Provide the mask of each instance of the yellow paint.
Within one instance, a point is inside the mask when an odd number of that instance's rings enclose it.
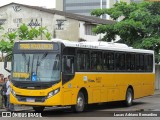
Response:
[[[14,78],[29,78],[30,74],[28,73],[26,73],[14,72],[13,75]]]
[[[17,104],[30,105],[51,106],[60,105],[62,106],[67,105],[71,105],[76,104],[77,96],[81,88],[85,88],[87,90],[88,94],[88,104],[95,103],[125,100],[126,94],[126,93],[128,86],[132,86],[134,91],[134,99],[139,98],[145,96],[152,95],[154,92],[154,79],[155,75],[152,73],[95,73],[91,72],[89,73],[77,72],[74,78],[68,82],[63,85],[62,86],[62,81],[59,83],[47,89],[35,90],[29,90],[17,88],[11,84],[11,88],[15,91],[17,95],[26,96],[48,96],[48,93],[55,89],[60,88],[60,92],[46,100],[45,102],[35,102],[31,103],[27,102],[22,102],[18,101],[11,93],[11,103]]]

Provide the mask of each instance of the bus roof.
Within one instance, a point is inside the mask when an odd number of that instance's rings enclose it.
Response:
[[[109,42],[98,41],[96,42],[79,42],[66,40],[58,39],[53,39],[51,40],[25,40],[15,41],[18,42],[58,42],[63,44],[67,47],[71,47],[84,48],[92,49],[107,50],[121,51],[130,52],[148,53],[150,53],[154,54],[154,51],[152,50],[139,49],[135,49],[126,45],[126,44],[119,43]]]

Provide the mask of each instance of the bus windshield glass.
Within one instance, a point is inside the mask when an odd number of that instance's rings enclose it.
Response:
[[[24,54],[26,53],[18,54],[14,54],[13,61],[13,71],[12,76],[13,80],[20,81],[25,81],[42,82],[51,82],[53,81],[58,82],[60,79],[60,55],[55,53],[49,53],[45,52],[47,53],[29,54]]]

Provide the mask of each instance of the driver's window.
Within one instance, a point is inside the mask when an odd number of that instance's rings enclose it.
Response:
[[[74,74],[74,56],[64,56],[63,59],[63,70],[65,74]]]

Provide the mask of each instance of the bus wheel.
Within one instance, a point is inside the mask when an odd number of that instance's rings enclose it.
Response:
[[[77,97],[76,105],[75,105],[71,107],[74,112],[83,112],[85,109],[85,98],[83,93],[81,92],[80,91]]]
[[[34,105],[33,110],[36,112],[43,112],[43,111],[45,107],[41,106],[37,106],[35,107]]]
[[[128,107],[132,105],[133,101],[133,90],[130,88],[128,88],[126,94],[126,98],[124,102],[126,107],[127,106]]]

